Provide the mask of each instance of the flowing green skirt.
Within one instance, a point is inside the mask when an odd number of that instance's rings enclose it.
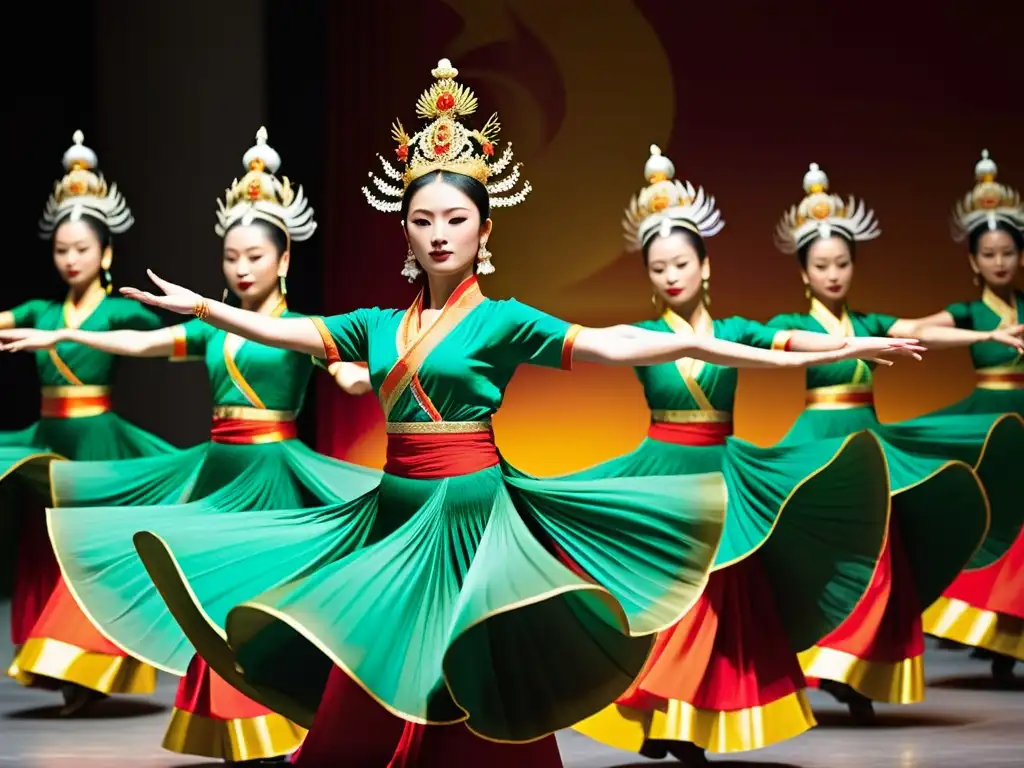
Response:
[[[80,607],[107,638],[133,656],[172,674],[183,676],[193,653],[190,643],[171,618],[136,553],[132,536],[141,529],[163,533],[172,528],[200,541],[216,532],[218,525],[233,530],[253,526],[253,516],[269,509],[298,509],[349,500],[375,487],[382,473],[317,454],[297,439],[268,444],[238,445],[209,442],[163,456],[108,462],[59,462],[51,472],[55,496],[61,505],[47,511],[50,537],[65,580]],[[249,557],[247,550],[234,548],[235,541],[222,541],[217,560],[228,572]],[[271,561],[259,566],[277,574],[281,562]],[[248,572],[248,565],[239,565],[240,572]],[[213,523],[213,518],[231,519]]]
[[[728,503],[722,542],[715,561],[715,570],[724,569],[757,551],[784,629],[794,652],[804,651],[833,630],[848,616],[869,585],[885,539],[889,514],[889,483],[880,442],[868,431],[848,436],[826,439],[807,444],[762,448],[732,437],[724,445],[688,446],[647,438],[631,453],[566,477],[573,480],[617,477],[656,476],[720,471]]]
[[[998,429],[991,418],[974,421],[968,437],[956,438],[952,423],[934,437],[930,452],[912,450],[913,443],[897,429],[880,423],[872,406],[838,409],[806,409],[779,445],[790,446],[851,434],[861,430],[871,430],[881,441],[889,471],[893,522],[900,526],[902,544],[909,561],[920,606],[930,605],[968,563],[977,568],[1011,543],[986,540],[989,529],[989,503],[984,489],[970,462],[957,457],[957,446],[973,446],[980,457],[984,440],[983,423]]]
[[[191,518],[153,526],[136,535],[137,549],[171,612],[199,653],[214,670],[242,692],[303,726],[310,726],[332,665],[338,665],[387,710],[413,723],[462,723],[479,735],[498,741],[526,742],[574,724],[611,703],[639,673],[657,632],[674,624],[699,597],[712,567],[723,527],[725,501],[720,473],[571,481],[534,479],[503,465],[442,479],[409,479],[385,473],[377,487],[348,502],[308,509],[272,510],[256,515],[218,515],[194,525]],[[169,665],[182,664],[190,652],[174,648],[180,630],[168,618],[138,623],[139,636],[129,649]],[[132,610],[156,617],[159,612],[142,604],[155,599],[137,586],[130,589]]]

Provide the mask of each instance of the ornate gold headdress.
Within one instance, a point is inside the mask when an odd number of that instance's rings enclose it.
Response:
[[[952,232],[954,240],[961,241],[967,238],[972,231],[982,226],[992,231],[1001,222],[1024,232],[1024,211],[1019,194],[1016,190],[996,182],[998,169],[986,148],[982,153],[982,158],[975,166],[976,185],[957,202],[954,211],[952,223]]]
[[[76,130],[73,136],[73,144],[63,155],[63,165],[67,173],[63,178],[55,183],[54,190],[47,201],[39,226],[41,238],[47,239],[51,237],[58,224],[66,218],[77,221],[83,215],[89,215],[104,223],[111,232],[117,234],[127,231],[135,221],[115,183],[108,186],[102,174],[94,171],[98,163],[95,152],[83,144],[84,138],[82,131]]]
[[[417,178],[435,171],[444,171],[470,176],[485,186],[490,196],[490,205],[495,208],[510,207],[521,203],[533,188],[527,180],[518,193],[496,196],[510,191],[519,180],[521,163],[514,164],[510,174],[502,180],[493,181],[510,166],[513,156],[512,147],[509,143],[498,160],[491,162],[500,128],[496,113],[491,116],[480,130],[470,129],[458,120],[474,113],[477,108],[477,98],[470,89],[455,81],[458,72],[448,59],[441,59],[431,73],[437,81],[420,95],[416,105],[417,117],[432,121],[410,137],[397,119],[393,125],[392,136],[397,143],[396,156],[405,166],[404,172],[397,171],[384,157],[378,155],[385,175],[402,186],[393,185],[369,172],[369,177],[383,199],[378,198],[366,185],[362,190],[369,204],[381,212],[399,212],[405,189]]]
[[[796,253],[801,248],[819,237],[827,238],[837,234],[851,242],[871,240],[879,236],[881,231],[873,211],[866,208],[865,202],[850,196],[845,203],[840,196],[828,193],[829,179],[816,163],[811,163],[803,181],[803,187],[807,194],[799,204],[790,208],[782,217],[776,228],[775,245],[784,253]]]
[[[675,179],[675,166],[655,144],[650,146],[651,155],[644,167],[644,174],[650,184],[632,198],[624,213],[623,226],[625,239],[632,250],[640,250],[656,233],[666,237],[674,226],[685,227],[703,238],[711,237],[721,231],[725,224],[712,196],[706,195],[702,187],[694,188],[689,181],[683,183]]]
[[[266,128],[261,126],[256,135],[257,143],[243,155],[243,164],[248,170],[241,180],[235,179],[226,191],[225,200],[218,200],[217,223],[214,231],[222,238],[229,228],[237,222],[248,225],[255,219],[263,220],[284,230],[292,240],[301,241],[311,237],[317,226],[313,216],[313,211],[303,193],[301,185],[293,189],[287,176],[280,180],[274,175],[281,165],[281,157],[267,142],[268,134]]]

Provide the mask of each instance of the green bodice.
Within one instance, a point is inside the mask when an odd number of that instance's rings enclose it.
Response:
[[[795,313],[779,315],[773,318],[766,324],[770,327],[781,330],[801,330],[838,336],[877,337],[886,336],[889,330],[897,321],[896,317],[875,313],[864,313],[846,310],[842,318],[836,318],[819,305],[809,313]],[[852,384],[872,385],[872,371],[876,365],[860,360],[845,360],[807,368],[806,375],[806,389]]]
[[[118,356],[73,343],[62,342],[57,345],[55,350],[40,350],[35,353],[38,375],[42,386],[65,386],[78,383],[85,385],[109,386],[112,381]],[[162,326],[159,317],[136,301],[117,297],[105,297],[79,326],[81,330],[99,332],[117,330],[153,330]],[[42,330],[56,330],[67,328],[65,303],[36,299],[12,309],[16,327],[32,327]],[[69,377],[67,371],[77,378],[78,382]]]
[[[431,422],[431,411],[445,421],[463,422],[488,420],[499,408],[507,385],[520,364],[529,364],[557,368],[570,364],[573,325],[514,300],[495,300],[479,297],[474,305],[461,307],[453,300],[425,332],[410,336],[411,346],[400,356],[403,326],[417,310],[400,311],[371,308],[325,318],[323,322],[343,361],[367,361],[373,388],[377,392],[389,422]]]
[[[652,410],[700,410],[709,403],[713,410],[732,413],[738,381],[738,369],[696,361],[683,360],[675,362],[634,368],[643,388],[648,407]],[[762,348],[770,349],[778,332],[760,323],[740,317],[711,320],[714,337],[720,339]],[[636,323],[638,327],[654,331],[675,332],[665,318]],[[676,323],[685,322],[675,318]]]
[[[957,328],[981,331],[990,331],[1013,324],[1024,323],[1024,293],[1015,292],[1015,306],[1010,306],[987,290],[982,297],[976,300],[951,304],[946,309],[952,316]],[[971,353],[973,365],[976,370],[1018,364],[1018,355],[1009,347],[998,342],[986,341],[971,345]]]
[[[230,406],[253,407],[285,411],[300,411],[314,365],[308,355],[245,341],[196,319],[172,328],[176,341],[173,360],[204,359],[208,371],[213,407]],[[299,313],[285,311],[282,317],[304,317]]]

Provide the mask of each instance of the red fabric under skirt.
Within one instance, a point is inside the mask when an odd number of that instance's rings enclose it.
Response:
[[[247,698],[216,675],[200,657],[194,656],[177,689],[174,710],[164,738],[163,747],[170,751],[232,761],[254,760],[291,754],[302,742],[305,730]]]
[[[42,504],[26,500],[19,504],[23,513],[19,519],[11,613],[11,639],[16,648],[23,645],[42,614],[48,600],[61,579],[59,568],[51,547],[46,524],[45,510]]]
[[[904,704],[919,702],[924,698],[923,665],[924,642],[921,612],[909,563],[902,547],[898,524],[891,521],[885,546],[868,590],[849,617],[835,630],[811,649],[800,654],[801,664],[810,684],[815,686],[821,678],[847,684],[863,695],[875,701]]]
[[[612,746],[637,751],[645,739],[693,742],[703,749],[716,752],[735,752],[760,748],[800,735],[816,723],[804,693],[806,684],[798,661],[781,624],[757,554],[713,573],[706,589],[697,604],[674,626],[660,635],[643,671],[616,704],[576,726],[577,730]]]
[[[151,694],[155,689],[155,669],[130,657],[126,653],[103,637],[79,607],[63,579],[58,574],[58,579],[42,611],[24,639],[8,673],[23,685],[53,688],[58,681],[76,684],[104,694]]]
[[[974,647],[979,647],[1024,661],[1024,532],[1022,532],[1004,556],[986,568],[964,572],[924,614],[925,629],[928,633]]]
[[[411,723],[389,713],[340,669],[333,668],[323,697],[307,739],[292,762],[305,768],[342,765],[352,768],[560,768],[562,764],[554,736],[524,744],[506,744],[488,741],[474,735],[463,725],[428,726]]]

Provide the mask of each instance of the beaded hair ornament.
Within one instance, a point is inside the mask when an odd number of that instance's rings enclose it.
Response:
[[[845,203],[840,196],[828,193],[829,179],[816,163],[811,163],[803,181],[804,190],[807,194],[799,204],[791,207],[782,217],[776,228],[775,243],[779,250],[787,254],[797,253],[801,248],[819,238],[839,236],[851,242],[867,241],[879,237],[881,231],[873,211],[867,208],[863,200],[857,200],[851,195]]]
[[[62,162],[67,175],[55,183],[54,190],[47,201],[42,217],[39,222],[40,238],[49,239],[59,224],[66,219],[77,221],[85,214],[102,222],[112,233],[119,234],[128,230],[134,222],[131,212],[115,184],[107,185],[102,174],[94,171],[98,163],[97,156],[92,149],[84,145],[84,134],[78,129],[73,136],[73,144],[64,154]]]
[[[675,168],[671,160],[662,154],[659,146],[651,145],[649,157],[643,171],[649,185],[632,198],[625,212],[622,224],[625,238],[631,250],[639,250],[656,235],[667,236],[675,226],[683,227],[703,238],[711,237],[722,230],[724,222],[712,196],[706,195],[702,187],[695,188],[689,181],[684,183],[675,179]]]
[[[269,223],[283,230],[291,240],[302,241],[312,236],[317,226],[313,216],[313,211],[303,193],[301,185],[294,189],[286,176],[279,179],[274,175],[281,165],[280,155],[267,142],[268,134],[266,128],[261,126],[256,135],[256,144],[246,151],[242,160],[244,166],[249,171],[240,179],[234,179],[223,200],[218,199],[217,223],[214,228],[217,235],[223,237],[231,226],[239,222],[246,226],[258,219]]]
[[[477,98],[469,88],[455,81],[458,72],[448,59],[441,59],[431,73],[436,82],[422,93],[416,104],[416,115],[431,122],[410,137],[398,119],[393,123],[392,136],[397,145],[394,153],[405,169],[400,171],[378,153],[385,174],[394,184],[369,173],[375,191],[364,185],[362,190],[369,204],[378,211],[390,213],[399,212],[404,191],[415,179],[436,171],[456,173],[474,178],[486,187],[492,208],[506,208],[522,203],[533,188],[526,180],[519,192],[507,194],[519,181],[521,163],[512,164],[513,153],[511,143],[507,144],[499,159],[492,161],[500,125],[495,112],[479,130],[469,128],[461,120],[477,111]],[[511,165],[511,172],[504,178],[497,180]]]
[[[998,170],[987,149],[982,151],[982,158],[975,166],[976,185],[955,204],[952,223],[953,240],[962,241],[968,237],[971,232],[980,227],[984,227],[989,230],[994,230],[1000,222],[1024,232],[1024,213],[1019,194],[1016,190],[996,182]]]

